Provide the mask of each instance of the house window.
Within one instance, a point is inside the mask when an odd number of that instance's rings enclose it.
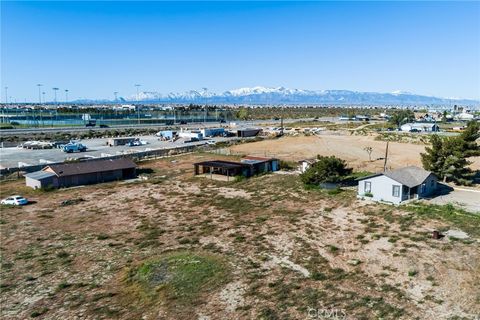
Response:
[[[369,181],[365,181],[364,186],[364,192],[366,193],[370,193],[371,191],[371,182]]]
[[[395,197],[400,197],[400,186],[396,185],[395,184],[392,188],[392,196]]]

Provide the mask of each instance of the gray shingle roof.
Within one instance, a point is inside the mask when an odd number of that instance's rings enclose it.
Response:
[[[431,172],[415,166],[409,166],[403,168],[385,172],[384,175],[398,182],[411,188],[417,186],[421,184],[426,180],[428,176],[432,174]]]
[[[31,173],[25,174],[25,176],[36,180],[40,180],[45,179],[50,177],[55,176],[55,174],[50,172],[42,171],[37,171]]]

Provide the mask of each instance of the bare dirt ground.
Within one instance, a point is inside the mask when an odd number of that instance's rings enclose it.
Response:
[[[334,155],[347,161],[349,165],[356,169],[377,172],[383,170],[383,160],[374,160],[385,156],[386,142],[375,140],[375,135],[350,135],[350,133],[340,131],[335,133],[310,136],[297,136],[293,137],[289,136],[274,140],[268,140],[252,143],[233,146],[231,149],[233,153],[274,156],[284,160],[291,160],[298,161],[304,159],[315,157],[319,155],[327,156]],[[421,166],[421,162],[420,153],[424,152],[425,145],[408,143],[390,142],[389,147],[387,167],[394,169],[405,166],[412,165]],[[473,161],[472,168],[476,170],[480,170],[480,157],[469,159]],[[369,161],[368,153],[363,149],[366,147],[372,147],[373,151],[371,156],[373,161]]]
[[[2,197],[11,194],[23,194],[37,202],[21,208],[4,207],[1,211],[1,319],[322,319],[317,315],[327,311],[346,315],[345,319],[474,319],[480,312],[480,248],[478,234],[471,234],[467,241],[450,238],[431,239],[431,230],[456,228],[451,222],[419,216],[403,208],[368,203],[356,200],[352,189],[337,194],[303,188],[296,175],[269,174],[238,182],[223,182],[193,177],[192,163],[218,157],[207,154],[194,154],[186,156],[149,162],[141,165],[154,170],[146,181],[130,183],[119,182],[47,192],[38,192],[25,189],[23,180],[1,184]],[[139,262],[172,250],[202,251],[221,256],[228,262],[230,272],[227,283],[213,291],[203,292],[197,300],[187,306],[180,306],[174,299],[153,301],[132,294],[126,283],[126,276]],[[77,199],[65,207],[61,201]]]

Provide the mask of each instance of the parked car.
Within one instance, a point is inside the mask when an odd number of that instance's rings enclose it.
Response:
[[[205,142],[207,143],[205,144],[210,145],[214,145],[217,143],[213,140],[209,140]]]
[[[85,152],[87,149],[88,148],[84,145],[80,143],[68,143],[62,147],[62,150],[67,153],[80,152]]]
[[[1,204],[4,205],[15,205],[19,206],[28,204],[28,200],[25,198],[19,195],[15,195],[1,200]]]
[[[102,128],[109,128],[109,126],[105,124],[100,124],[99,127]]]
[[[131,147],[134,146],[141,146],[142,144],[140,140],[135,140],[130,142],[126,145]]]
[[[410,132],[414,132],[412,133],[420,132],[420,130],[415,128],[413,128],[408,131]]]
[[[182,120],[181,122],[180,120],[180,124],[183,125],[187,124],[187,121]]]

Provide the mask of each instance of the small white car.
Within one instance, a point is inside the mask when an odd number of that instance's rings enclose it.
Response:
[[[1,204],[4,205],[16,205],[21,206],[19,205],[24,205],[28,204],[28,200],[27,199],[23,197],[18,195],[14,195],[2,200],[1,199]]]
[[[205,142],[209,145],[215,145],[216,144],[215,140],[209,140]]]

